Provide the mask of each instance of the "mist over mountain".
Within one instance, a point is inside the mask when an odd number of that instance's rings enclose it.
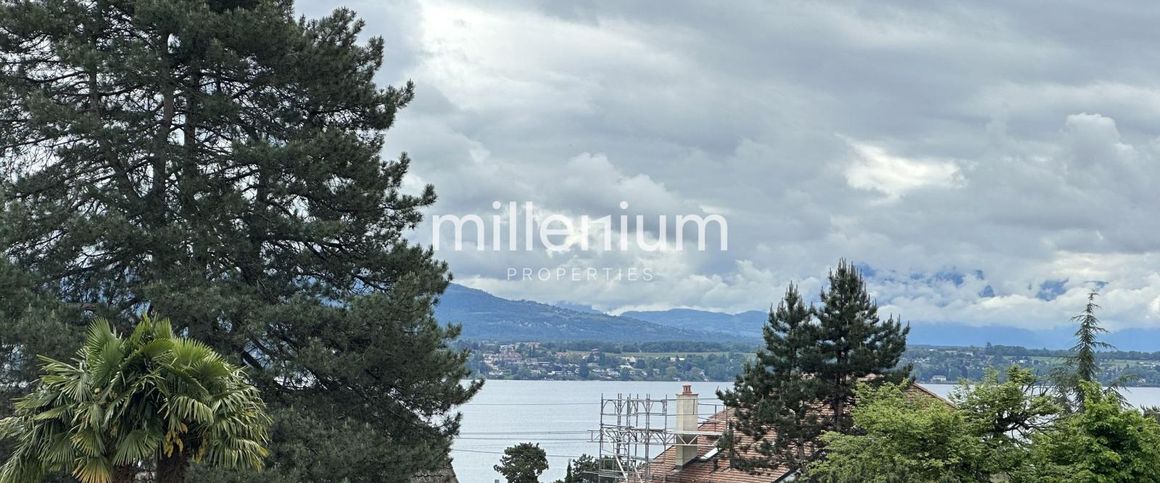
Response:
[[[760,311],[748,311],[734,314],[688,309],[671,309],[663,311],[631,311],[621,314],[622,316],[651,322],[663,325],[687,330],[717,333],[733,334],[737,336],[759,338],[762,334],[762,329],[768,318],[768,313]]]
[[[966,346],[983,346],[989,343],[996,345],[1019,346],[1030,348],[1067,349],[1075,344],[1074,327],[1066,326],[1036,331],[1012,327],[998,326],[981,327],[959,324],[912,324],[908,342],[912,345]],[[1102,340],[1114,346],[1116,350],[1151,352],[1160,351],[1160,329],[1150,328],[1131,328],[1104,334]]]
[[[463,328],[462,338],[470,340],[517,341],[595,341],[618,342],[674,341],[705,340],[709,334],[703,331],[692,331],[641,320],[604,314],[591,310],[575,310],[529,301],[504,299],[479,290],[453,284],[447,289],[436,308],[435,315],[440,322],[461,324]],[[737,341],[742,337],[720,334],[712,336],[714,340]]]
[[[580,304],[549,304],[500,298],[484,291],[451,284],[436,309],[436,317],[443,323],[457,322],[463,326],[463,338],[471,340],[520,341],[570,341],[583,340],[617,342],[666,341],[758,341],[767,318],[767,312],[755,310],[732,314],[692,309],[673,309],[661,311],[630,311],[617,316],[606,314]],[[1063,326],[1048,330],[1032,330],[1009,326],[974,326],[965,324],[912,321],[908,342],[912,345],[955,346],[982,346],[989,344],[1065,350],[1073,344],[1074,327]],[[1160,351],[1160,329],[1133,328],[1107,333],[1105,340],[1123,351]]]
[[[979,326],[951,323],[911,322],[908,343],[912,345],[951,346],[984,346],[988,344],[1053,349],[1065,349],[1073,346],[1075,327],[1063,326],[1047,330],[1032,330],[1008,326]],[[663,311],[641,312],[627,312],[622,315],[659,324],[687,330],[738,335],[744,337],[760,337],[762,328],[767,318],[767,313],[759,311],[749,311],[733,314],[687,309],[675,309]],[[1122,351],[1160,351],[1160,329],[1131,328],[1105,334],[1104,340]]]

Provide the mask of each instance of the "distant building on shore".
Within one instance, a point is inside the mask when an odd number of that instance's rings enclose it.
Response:
[[[449,462],[444,468],[434,471],[420,473],[415,475],[410,479],[410,483],[458,483],[456,475]]]

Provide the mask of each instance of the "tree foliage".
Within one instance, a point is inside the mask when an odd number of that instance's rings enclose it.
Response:
[[[1082,312],[1072,317],[1072,321],[1078,324],[1075,334],[1076,343],[1070,349],[1070,354],[1067,359],[1066,365],[1053,373],[1053,383],[1059,397],[1069,408],[1075,409],[1083,407],[1085,394],[1081,387],[1086,382],[1094,382],[1098,384],[1099,364],[1099,352],[1116,349],[1111,345],[1099,339],[1108,330],[1100,326],[1100,322],[1095,313],[1100,306],[1094,302],[1098,294],[1095,290],[1089,292],[1087,302]],[[1114,381],[1111,385],[1113,392],[1121,384]]]
[[[1114,349],[1111,345],[1098,339],[1100,335],[1108,331],[1099,325],[1099,321],[1094,312],[1100,307],[1094,302],[1098,292],[1093,291],[1089,293],[1088,300],[1082,313],[1078,314],[1071,319],[1079,324],[1075,334],[1077,342],[1071,349],[1073,354],[1070,360],[1074,368],[1075,374],[1079,381],[1095,382],[1098,371],[1097,351],[1104,349]]]
[[[1051,430],[1041,433],[1035,440],[1033,455],[1034,469],[1027,481],[1048,482],[1160,482],[1160,424],[1137,409],[1124,407],[1118,395],[1091,382],[1085,381],[1080,386],[1084,403],[1082,410],[1059,421]]]
[[[822,436],[826,443],[825,458],[809,466],[808,476],[821,481],[990,481],[1037,482],[1160,482],[1160,423],[1138,409],[1123,406],[1116,393],[1086,381],[1081,384],[1085,405],[1076,412],[1065,412],[1025,369],[1012,367],[1002,382],[994,371],[978,385],[961,387],[953,395],[954,406],[930,397],[909,395],[902,386],[889,384],[880,387],[860,386],[853,416],[856,431],[849,434],[829,432]]]
[[[0,437],[16,440],[16,449],[0,469],[0,482],[38,481],[50,472],[67,471],[83,483],[128,482],[143,466],[155,472],[156,482],[182,482],[190,460],[227,468],[261,468],[267,452],[269,417],[257,390],[248,381],[242,371],[199,342],[175,336],[168,320],[157,320],[144,318],[128,338],[122,338],[103,320],[92,324],[87,338],[72,364],[42,357],[44,373],[32,393],[16,401],[16,415],[0,420]]]
[[[858,381],[870,376],[899,380],[906,375],[907,369],[897,367],[906,346],[906,337],[910,330],[893,317],[883,320],[878,316],[876,303],[871,299],[862,275],[855,266],[842,259],[828,277],[828,289],[822,291],[816,313],[818,329],[817,339],[819,358],[815,374],[820,384],[822,399],[831,412],[833,420],[830,426],[840,431],[847,430],[851,424],[849,409],[855,398],[854,389]]]
[[[363,23],[346,9],[316,20],[295,19],[290,0],[61,0],[48,2],[7,2],[0,7],[0,208],[0,256],[22,280],[13,289],[34,302],[2,308],[5,379],[28,382],[45,334],[80,334],[75,325],[56,332],[55,327],[80,317],[34,317],[27,314],[91,312],[115,320],[130,320],[144,311],[169,314],[176,329],[247,365],[276,417],[271,471],[262,479],[379,481],[445,465],[451,438],[459,430],[455,407],[472,397],[480,383],[464,385],[466,353],[448,347],[459,331],[437,325],[430,310],[450,280],[446,269],[429,251],[402,239],[436,198],[431,186],[409,195],[399,190],[411,160],[380,158],[385,132],[414,95],[413,86],[378,88],[373,79],[382,64],[384,42],[376,36],[360,43]]]
[[[857,388],[858,404],[852,411],[853,424],[860,430],[858,434],[827,432],[823,438],[826,445],[826,456],[809,467],[809,477],[824,482],[866,481],[871,482],[986,481],[992,470],[987,446],[972,430],[972,425],[966,416],[943,401],[930,397],[912,395],[906,391],[905,384],[886,383],[876,387],[864,384]]]
[[[823,436],[827,449],[823,460],[809,466],[809,476],[824,481],[995,481],[1030,482],[1160,482],[1160,428],[1154,408],[1129,408],[1115,389],[1100,387],[1094,377],[1098,370],[1097,350],[1102,348],[1093,291],[1082,314],[1073,319],[1080,324],[1066,379],[1053,374],[1055,387],[1044,387],[1028,370],[1012,366],[1003,377],[992,369],[979,384],[964,384],[951,395],[955,405],[935,404],[906,396],[899,386],[889,385],[876,389],[864,385],[858,389],[858,404],[853,412],[854,432],[846,434],[830,431]]]
[[[522,443],[506,448],[499,464],[494,466],[494,470],[505,476],[507,483],[536,483],[540,474],[549,468],[546,453],[538,444],[526,443]]]
[[[770,311],[768,321],[763,330],[765,346],[757,352],[755,360],[745,363],[731,390],[719,391],[718,396],[728,407],[741,408],[722,444],[729,450],[736,467],[748,470],[776,467],[785,464],[799,468],[807,459],[815,442],[823,430],[822,419],[817,409],[819,395],[817,381],[808,371],[816,364],[816,327],[811,325],[812,309],[806,307],[796,287],[791,284],[776,309]]]
[[[40,369],[36,356],[41,355],[57,359],[67,358],[83,338],[83,329],[73,322],[83,318],[80,308],[67,306],[44,295],[37,290],[34,277],[0,257],[0,415],[12,414],[11,402],[17,397],[24,394],[28,385],[39,377]],[[0,443],[0,455],[5,454],[2,443]],[[0,233],[4,229],[0,223]]]
[[[972,386],[963,385],[954,392],[950,402],[916,391],[908,391],[906,384],[886,384],[876,388],[862,384],[857,391],[858,402],[853,411],[854,433],[827,432],[824,438],[826,445],[825,458],[809,467],[809,475],[822,481],[1006,481],[1028,477],[1030,473],[1031,442],[1049,428],[1062,409],[1039,387],[1033,375],[1025,369],[1014,366],[1007,371],[1005,381],[994,370],[982,381]]]
[[[1027,458],[1028,445],[1032,438],[1049,426],[1061,413],[1062,409],[1030,370],[1016,366],[1010,366],[1001,379],[999,372],[993,369],[988,371],[983,380],[975,384],[963,383],[951,393],[951,400],[967,420],[969,433],[978,437],[986,447],[991,462],[988,466],[993,473],[1007,475],[1016,474]]]
[[[907,370],[896,368],[905,348],[908,329],[892,318],[881,320],[860,273],[843,259],[829,275],[829,286],[820,294],[820,306],[807,308],[795,286],[791,285],[763,330],[765,345],[758,353],[755,361],[746,365],[731,390],[718,393],[726,405],[737,410],[736,422],[719,443],[730,455],[735,466],[751,471],[782,466],[801,469],[824,443],[819,437],[825,429],[846,433],[851,427],[849,410],[854,401],[854,388],[858,382],[872,379],[877,382],[902,379]]]
[[[587,454],[583,454],[569,462],[569,474],[570,480],[566,478],[565,483],[596,483],[600,481],[599,474],[600,466],[598,460],[593,456]]]

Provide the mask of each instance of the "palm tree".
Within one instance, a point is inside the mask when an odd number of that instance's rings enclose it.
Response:
[[[35,391],[15,402],[15,415],[0,421],[0,438],[16,440],[15,450],[0,469],[0,483],[34,481],[51,472],[67,471],[83,483],[116,483],[132,481],[136,473],[152,465],[158,483],[182,482],[190,461],[225,467],[261,467],[271,421],[257,390],[248,383],[244,374],[203,343],[175,336],[168,320],[144,317],[128,338],[120,338],[105,320],[92,323],[86,340],[72,364],[42,357],[44,373]]]

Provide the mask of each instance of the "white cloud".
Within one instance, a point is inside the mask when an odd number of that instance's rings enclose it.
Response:
[[[855,188],[881,192],[891,199],[896,199],[908,192],[927,187],[952,188],[961,185],[962,178],[958,165],[949,161],[921,161],[890,154],[884,148],[865,143],[850,140],[850,146],[855,156],[855,160],[844,172],[847,183]]]

